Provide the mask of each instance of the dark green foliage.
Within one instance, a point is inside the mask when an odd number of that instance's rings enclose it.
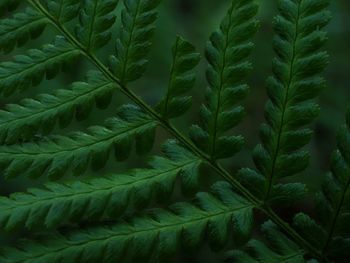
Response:
[[[30,38],[35,38],[39,36],[45,27],[48,22],[47,18],[31,8],[27,8],[24,12],[19,13],[15,13],[13,17],[6,19],[2,19],[0,22],[0,51],[9,52],[13,50],[16,45],[21,46],[25,44]]]
[[[43,1],[42,1],[44,5],[52,16],[56,19],[62,23],[68,22],[70,21],[77,16],[79,9],[81,0],[65,0],[55,1],[45,0]]]
[[[169,210],[159,209],[152,210],[148,213],[123,222],[102,226],[89,228],[54,236],[45,240],[29,245],[24,244],[18,249],[6,249],[2,257],[0,256],[1,261],[5,263],[21,262],[26,263],[53,262],[90,262],[117,262],[123,259],[125,250],[134,258],[138,258],[146,262],[149,257],[153,256],[156,263],[158,258],[165,258],[174,253],[180,242],[184,247],[195,248],[202,242],[206,231],[213,246],[221,245],[228,239],[229,225],[234,225],[239,235],[246,235],[250,231],[252,219],[252,205],[241,197],[236,195],[228,184],[223,182],[218,182],[212,188],[212,194],[206,193],[198,193],[194,204],[185,202],[172,205]]]
[[[149,105],[126,85],[140,78],[146,71],[160,0],[124,0],[121,15],[117,14],[119,0],[29,0],[25,1],[3,0],[0,4],[1,14],[6,13],[6,18],[0,20],[0,52],[10,52],[39,36],[47,28],[54,29],[55,40],[39,49],[28,50],[24,55],[9,54],[8,62],[0,63],[0,94],[5,96],[31,88],[36,95],[35,86],[58,75],[78,57],[87,62],[79,64],[78,75],[60,80],[74,79],[72,84],[54,89],[45,83],[45,92],[32,98],[14,99],[0,110],[0,160],[1,176],[5,179],[27,176],[34,179],[45,176],[56,181],[0,198],[0,228],[16,239],[20,230],[28,231],[27,239],[14,246],[0,248],[0,263],[172,262],[172,256],[180,249],[195,251],[206,241],[214,252],[230,250],[228,261],[247,263],[317,263],[337,262],[350,257],[349,201],[350,169],[350,112],[347,126],[341,128],[338,137],[338,149],[333,156],[331,173],[327,175],[323,189],[317,198],[319,219],[314,219],[304,213],[297,213],[291,225],[274,211],[275,204],[286,205],[304,198],[307,188],[303,183],[285,183],[286,178],[305,171],[310,155],[305,148],[313,134],[308,127],[320,111],[315,101],[325,82],[321,75],[328,61],[328,55],[321,50],[327,38],[323,29],[329,21],[328,0],[278,0],[279,13],[274,24],[276,34],[273,46],[277,56],[273,64],[273,76],[267,80],[268,103],[265,110],[266,122],[261,129],[261,143],[253,152],[256,169],[241,168],[236,176],[225,168],[227,163],[219,160],[233,157],[244,145],[244,136],[231,134],[246,114],[242,102],[249,92],[246,78],[252,66],[248,58],[254,46],[251,41],[258,28],[257,15],[259,0],[233,0],[217,32],[213,33],[206,48],[208,87],[205,92],[206,102],[201,106],[199,125],[192,125],[189,138],[176,128],[171,120],[186,113],[193,100],[188,94],[195,84],[195,68],[201,59],[195,47],[178,35],[173,48],[169,82],[165,96],[155,105]],[[128,168],[123,172],[102,173],[113,151],[117,161],[126,161],[134,147],[139,157],[139,168]],[[97,116],[97,124],[88,128],[90,121],[75,123],[87,119],[94,108],[107,109],[115,92],[126,96],[130,103],[124,106],[112,105],[107,111],[113,115],[105,119],[106,111]],[[153,155],[146,163],[142,157],[161,144],[168,136],[173,137],[162,146],[163,157]],[[98,56],[113,43],[116,49],[107,66]],[[211,177],[214,173],[224,179],[208,187],[216,177],[207,178],[202,185],[201,174]],[[254,221],[258,225],[267,220],[261,227],[266,239],[260,238],[258,231],[253,231]],[[79,181],[71,175],[92,175]],[[157,126],[162,136],[154,137]],[[61,128],[67,128],[75,130],[69,133]]]
[[[4,0],[0,1],[0,14],[2,14],[2,12],[7,11],[14,11],[18,6],[20,2],[20,0]]]
[[[202,106],[201,111],[202,126],[192,126],[191,134],[192,140],[214,160],[231,157],[242,148],[244,141],[243,136],[227,136],[225,133],[237,125],[242,119],[244,115],[244,110],[242,106],[238,105],[247,94],[249,89],[247,85],[243,84],[245,77],[251,68],[251,63],[246,60],[253,47],[251,40],[257,29],[258,24],[255,18],[258,9],[255,1],[239,0],[233,2],[225,18],[221,24],[219,31],[212,34],[206,50],[206,56],[209,63],[209,67],[207,71],[207,79],[210,87],[207,91],[206,98],[206,104]]]
[[[80,221],[83,219],[88,220],[92,218],[98,219],[105,215],[111,218],[118,216],[124,213],[126,209],[145,206],[154,196],[161,200],[167,199],[172,193],[175,181],[178,176],[181,177],[184,189],[189,189],[197,187],[198,167],[201,161],[186,150],[180,147],[174,142],[171,141],[162,146],[167,158],[159,157],[155,157],[149,162],[153,169],[139,169],[133,170],[125,174],[119,174],[77,182],[75,181],[63,184],[55,183],[49,183],[42,189],[29,189],[27,193],[16,193],[9,198],[0,198],[0,206],[2,210],[0,217],[0,227],[9,230],[24,225],[28,228],[34,228],[39,224],[50,228],[69,221]]]
[[[111,37],[110,27],[115,23],[115,17],[110,13],[115,9],[117,4],[119,0],[85,0],[81,2],[83,2],[81,11],[79,16],[80,26],[78,26],[76,32],[78,40],[82,43],[87,50],[93,50],[102,47],[107,44]]]
[[[262,225],[262,230],[268,242],[268,245],[258,240],[250,240],[246,246],[246,250],[236,250],[228,252],[228,258],[227,262],[244,263],[279,263],[283,262],[288,263],[311,263],[314,261],[306,261],[304,258],[304,252],[299,248],[297,244],[290,240],[282,233],[279,230],[270,220]]]
[[[57,37],[53,43],[46,45],[41,49],[30,49],[26,55],[19,55],[15,56],[14,61],[4,62],[0,63],[0,92],[5,95],[10,95],[17,90],[23,90],[39,84],[45,76],[49,79],[53,78],[60,70],[64,64],[69,62],[81,54],[81,52],[67,42],[64,37]]]
[[[125,84],[131,81],[133,81],[141,77],[145,70],[148,62],[146,58],[147,55],[151,46],[151,40],[155,27],[155,22],[157,18],[157,13],[156,9],[161,0],[124,0],[124,4],[125,8],[122,12],[121,17],[121,21],[122,25],[119,36],[116,42],[116,55],[111,58],[111,68],[122,84]]]
[[[347,117],[347,125],[345,125],[338,131],[338,150],[334,152],[331,162],[331,172],[326,177],[324,181],[322,190],[317,197],[319,219],[321,223],[320,225],[308,216],[304,214],[300,214],[295,217],[295,224],[302,235],[320,249],[325,256],[329,256],[340,259],[350,257],[350,231],[349,220],[350,210],[349,206],[350,198],[350,130],[350,111]]]
[[[192,71],[194,67],[196,67],[200,59],[200,55],[197,53],[195,53],[195,47],[181,37],[177,37],[172,51],[173,55],[173,62],[170,75],[169,84],[166,96],[160,103],[157,107],[162,115],[165,119],[169,119],[181,116],[188,110],[192,103],[192,97],[183,95],[191,89],[192,89],[195,83],[195,76]]]
[[[120,109],[117,117],[111,118],[106,120],[104,126],[94,126],[89,128],[87,132],[75,132],[67,136],[58,135],[46,137],[38,141],[25,143],[20,145],[0,146],[0,164],[6,177],[21,176],[38,177],[44,174],[53,179],[61,177],[66,172],[68,168],[72,167],[73,174],[78,175],[82,174],[88,168],[90,161],[93,168],[96,169],[103,167],[107,160],[112,147],[114,147],[116,157],[119,161],[127,158],[132,146],[132,142],[135,137],[136,141],[136,149],[138,153],[143,154],[148,152],[152,148],[154,134],[155,122],[137,108],[133,106],[125,106]]]
[[[270,99],[266,106],[265,114],[267,123],[262,125],[260,133],[262,142],[254,151],[254,160],[259,173],[248,169],[242,170],[239,175],[245,185],[250,185],[252,190],[260,196],[267,202],[275,202],[295,201],[304,197],[305,186],[301,184],[278,184],[279,179],[297,174],[305,170],[309,162],[309,153],[301,148],[309,142],[313,132],[305,126],[311,123],[318,114],[319,108],[313,99],[317,96],[324,85],[324,81],[320,74],[328,63],[328,54],[320,49],[326,41],[326,33],[321,30],[329,22],[330,16],[329,12],[325,10],[328,5],[329,0],[279,0],[278,4],[280,13],[275,20],[274,26],[276,34],[273,46],[277,56],[273,64],[274,75],[267,80],[267,90]]]
[[[24,99],[18,104],[11,104],[6,106],[5,109],[0,111],[0,141],[7,144],[16,142],[19,138],[24,139],[31,138],[38,130],[42,130],[44,134],[50,132],[54,127],[58,119],[60,127],[66,127],[71,121],[74,116],[79,120],[86,118],[92,109],[95,102],[99,108],[107,107],[110,101],[112,93],[116,88],[116,84],[106,80],[100,72],[93,71],[89,72],[85,82],[76,82],[72,84],[71,88],[67,89],[60,89],[51,94],[41,94],[35,99]]]

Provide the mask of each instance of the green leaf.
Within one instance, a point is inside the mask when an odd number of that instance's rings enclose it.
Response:
[[[182,38],[178,36],[176,40],[172,50],[173,58],[173,62],[170,75],[169,83],[166,96],[159,104],[157,108],[165,119],[169,119],[181,116],[188,110],[192,103],[192,98],[188,96],[184,96],[188,91],[192,89],[195,83],[195,75],[192,70],[197,66],[200,60],[200,54],[195,52],[195,47],[190,43]]]
[[[39,225],[49,228],[68,222],[80,222],[84,220],[98,219],[104,216],[111,218],[115,218],[122,215],[125,211],[135,207],[145,207],[151,200],[153,195],[163,201],[169,199],[174,188],[175,180],[179,177],[184,179],[189,173],[193,177],[198,177],[198,167],[201,161],[189,152],[172,141],[170,141],[163,146],[167,158],[154,156],[150,162],[151,169],[135,169],[123,174],[115,174],[104,177],[95,178],[83,181],[76,181],[65,183],[50,183],[45,185],[45,188],[39,189],[30,189],[25,193],[16,193],[7,198],[0,198],[0,227],[9,230],[25,225],[25,227],[30,229],[35,228]],[[184,188],[188,187],[186,180],[182,180]]]
[[[135,259],[141,259],[145,261],[152,256],[154,262],[166,258],[175,252],[180,243],[187,248],[199,246],[203,241],[204,233],[213,245],[220,244],[229,237],[229,229],[233,224],[239,233],[239,227],[250,228],[251,220],[241,220],[252,217],[252,205],[244,199],[233,192],[227,183],[221,182],[214,185],[211,193],[199,193],[193,205],[186,202],[174,204],[168,209],[155,209],[144,215],[134,217],[126,221],[108,225],[102,225],[73,231],[52,237],[40,242],[28,241],[19,248],[5,248],[0,255],[0,259],[6,263],[21,262],[25,263],[50,262],[54,263],[63,261],[76,262],[114,262],[122,260],[126,251]]]
[[[36,11],[31,8],[27,8],[22,12],[16,13],[10,18],[0,20],[0,51],[9,52],[13,50],[17,46],[23,46],[29,39],[34,38],[40,36],[45,27],[48,22],[47,18],[43,16]]]
[[[322,245],[325,241],[325,237],[326,235],[323,229],[312,219],[307,215],[303,213],[299,213],[294,217],[293,221],[293,225],[299,232],[303,233],[301,235],[312,244],[317,248],[320,249],[322,248]]]
[[[264,233],[268,242],[268,245],[261,241],[256,240],[252,240],[248,242],[245,250],[235,250],[228,252],[228,262],[243,263],[304,263],[308,262],[304,257],[304,251],[296,244],[287,237],[270,221],[268,221],[262,225],[262,230]]]
[[[85,82],[74,82],[69,89],[60,89],[51,94],[39,94],[36,99],[24,99],[18,104],[10,104],[5,106],[4,110],[0,110],[0,142],[5,143],[14,143],[19,139],[27,139],[32,137],[39,129],[44,133],[48,133],[54,128],[57,121],[58,120],[61,127],[66,127],[71,121],[74,115],[80,120],[88,116],[93,107],[95,100],[98,108],[103,108],[107,107],[111,99],[111,95],[116,88],[116,85],[107,80],[101,73],[94,71],[90,71]]]
[[[254,45],[250,42],[257,30],[257,21],[255,18],[258,8],[257,3],[253,0],[238,0],[233,2],[226,16],[222,22],[219,31],[212,34],[206,50],[206,55],[209,65],[207,72],[207,79],[210,86],[206,93],[206,104],[201,107],[201,118],[203,122],[200,126],[194,126],[191,130],[191,139],[214,160],[227,158],[231,157],[241,149],[244,143],[243,137],[227,135],[227,132],[239,124],[245,114],[243,106],[238,105],[246,95],[249,89],[248,86],[243,83],[247,74],[251,68],[251,63],[247,59]]]
[[[75,58],[80,55],[80,51],[72,46],[62,37],[56,37],[55,41],[51,44],[46,45],[41,49],[33,49],[28,51],[27,55],[19,55],[15,56],[14,61],[0,63],[0,92],[6,95],[10,95],[17,90],[22,90],[39,84],[45,76],[49,79],[53,78],[60,70],[64,65]]]
[[[151,46],[151,41],[155,27],[155,22],[157,18],[157,13],[156,9],[160,3],[161,0],[124,0],[125,9],[122,11],[121,18],[122,27],[119,34],[119,37],[116,43],[116,55],[111,58],[110,64],[111,69],[119,80],[124,85],[141,77],[145,71],[148,62],[146,58]]]
[[[112,14],[117,5],[120,0],[84,0],[82,4],[82,8],[80,12],[79,18],[80,24],[76,29],[76,34],[79,41],[85,46],[87,50],[95,50],[104,46],[108,43],[111,38],[111,33],[109,29],[112,27],[115,21],[115,16]]]
[[[137,142],[141,144],[145,151],[149,151],[153,144],[148,142],[144,143],[140,142],[143,134],[149,135],[150,132],[154,133],[155,125],[155,121],[151,119],[137,108],[130,105],[121,108],[117,117],[106,120],[104,126],[94,126],[89,128],[87,132],[75,132],[67,136],[63,136],[59,135],[47,137],[36,142],[25,143],[20,145],[0,146],[0,165],[4,170],[5,177],[23,176],[38,177],[45,174],[52,179],[55,179],[63,176],[70,166],[74,174],[79,175],[83,173],[88,168],[88,164],[91,163],[92,168],[96,170],[103,167],[108,159],[110,151],[114,146],[117,159],[121,160],[127,158],[131,148],[130,140],[135,138]],[[117,153],[120,147],[123,154]]]
[[[257,146],[254,151],[254,161],[259,172],[265,179],[262,199],[266,202],[275,202],[279,200],[287,201],[286,197],[291,193],[297,191],[297,197],[302,197],[304,187],[298,184],[298,189],[294,189],[296,185],[279,185],[279,180],[285,177],[293,176],[304,171],[309,164],[309,152],[301,149],[310,141],[312,131],[304,126],[309,125],[317,116],[319,112],[319,106],[314,102],[324,85],[324,81],[320,75],[328,63],[328,56],[326,52],[321,51],[326,39],[326,34],[322,29],[330,21],[330,13],[326,10],[329,0],[278,0],[279,14],[275,19],[274,28],[276,33],[273,46],[277,56],[273,63],[273,76],[267,80],[267,91],[270,99],[266,106],[265,114],[267,124],[262,125],[261,132],[262,144]],[[243,182],[247,187],[253,183]],[[277,184],[278,192],[275,184]]]
[[[322,191],[317,196],[318,217],[320,224],[305,214],[301,214],[296,217],[294,221],[301,235],[321,251],[324,257],[328,257],[335,260],[335,261],[350,257],[350,228],[349,224],[350,214],[350,128],[350,110],[347,115],[347,124],[340,128],[337,136],[338,148],[333,154],[331,160],[331,172],[327,174],[322,185]]]
[[[55,19],[61,23],[65,23],[70,21],[76,17],[78,13],[80,6],[80,0],[61,0],[57,1],[43,0],[43,4],[49,12]]]

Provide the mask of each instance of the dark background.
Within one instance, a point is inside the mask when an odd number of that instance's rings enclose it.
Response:
[[[318,189],[323,176],[328,169],[329,157],[335,146],[335,131],[344,121],[344,112],[348,104],[350,90],[350,2],[346,0],[333,0],[331,7],[333,14],[333,19],[328,27],[329,39],[327,46],[331,59],[325,75],[329,84],[319,99],[322,109],[321,114],[314,125],[315,133],[314,139],[308,148],[312,153],[312,159],[309,169],[293,180],[299,180],[307,183],[311,195]],[[212,32],[217,28],[228,7],[230,1],[218,0],[165,0],[162,5],[153,47],[150,57],[150,64],[147,72],[143,78],[130,86],[134,91],[152,105],[156,104],[164,93],[167,82],[171,60],[171,47],[177,34],[181,35],[192,42],[202,54],[207,40]],[[259,16],[261,23],[261,28],[255,40],[256,48],[252,57],[254,65],[254,70],[249,80],[251,87],[251,93],[245,103],[248,115],[242,124],[235,132],[241,133],[246,137],[247,143],[245,149],[234,158],[224,161],[224,165],[234,172],[238,168],[246,166],[252,167],[250,152],[259,141],[258,134],[260,124],[263,120],[263,109],[266,101],[265,80],[271,73],[271,63],[273,56],[271,45],[272,41],[272,18],[276,13],[276,1],[261,0]],[[0,108],[9,102],[16,103],[21,98],[32,97],[39,93],[49,93],[58,88],[64,88],[73,81],[82,80],[87,70],[94,68],[83,59],[76,62],[68,72],[60,74],[55,80],[45,81],[38,87],[32,88],[9,98],[0,98]],[[197,122],[197,115],[200,104],[203,100],[203,92],[206,87],[205,73],[206,63],[204,58],[197,72],[198,79],[193,93],[194,99],[194,105],[186,116],[173,122],[186,133],[190,125]],[[102,119],[112,116],[119,105],[130,102],[120,93],[115,93],[113,100],[109,108],[102,111],[96,109],[87,121],[75,122],[64,130],[56,129],[56,133],[64,133],[74,130],[82,130],[91,125],[101,123]],[[83,178],[90,176],[100,176],[113,171],[122,171],[132,167],[144,167],[148,157],[137,157],[133,155],[126,163],[117,163],[111,157],[106,168],[97,173],[88,172]],[[0,195],[8,195],[17,191],[22,191],[30,187],[39,185],[47,180],[43,178],[33,181],[22,178],[5,181],[0,177]],[[205,247],[199,253],[193,254],[189,252],[183,252],[178,258],[178,262],[216,262],[218,258]],[[20,48],[10,54],[0,55],[0,61],[8,61],[13,55],[23,53],[27,47],[37,48],[53,39],[55,31],[48,28],[39,39],[29,42],[25,48]],[[279,208],[281,214],[287,219],[296,211],[303,210],[313,213],[312,203],[308,201],[293,207],[283,207]],[[159,129],[157,133],[157,139],[153,153],[159,154],[159,147],[169,136],[163,131]],[[109,46],[98,52],[98,56],[106,62],[109,55],[114,53],[112,41]],[[0,233],[0,245],[16,240],[15,235],[11,234]],[[207,171],[203,177],[204,184],[203,191],[211,180],[218,180],[213,173]],[[173,200],[181,198],[176,190]],[[113,29],[114,35],[118,30],[118,22]],[[72,180],[68,176],[63,180]],[[115,10],[118,17],[120,10]],[[69,27],[75,27],[73,22]]]

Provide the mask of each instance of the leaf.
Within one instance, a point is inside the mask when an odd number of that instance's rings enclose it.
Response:
[[[18,104],[10,104],[5,106],[4,110],[0,110],[0,141],[3,143],[14,143],[19,139],[24,139],[31,138],[40,129],[45,133],[51,132],[55,125],[57,119],[61,127],[66,127],[75,115],[79,120],[85,118],[90,112],[95,101],[99,108],[105,108],[110,102],[112,92],[116,89],[116,85],[105,79],[101,73],[92,70],[87,77],[86,82],[74,82],[69,89],[60,89],[51,94],[39,94],[36,99],[24,99]]]
[[[128,141],[134,138],[139,141],[143,134],[147,134],[155,129],[155,122],[137,108],[131,105],[121,108],[117,117],[107,119],[104,126],[93,126],[89,128],[87,132],[76,132],[66,136],[59,135],[46,137],[42,141],[25,143],[21,145],[0,146],[0,165],[4,170],[5,177],[23,176],[38,177],[46,174],[49,178],[54,179],[62,177],[71,166],[74,174],[80,175],[88,168],[88,164],[91,163],[92,168],[96,170],[101,168],[105,165],[112,147],[115,147],[116,156],[121,160],[127,158],[130,151],[131,146]],[[118,154],[119,146],[123,151],[123,155]],[[147,143],[148,150],[154,145]],[[143,145],[145,151],[147,145]]]
[[[80,0],[61,0],[57,1],[43,0],[43,4],[52,16],[61,23],[65,23],[70,21],[76,17],[78,13],[80,6]]]
[[[76,34],[79,41],[85,46],[87,50],[95,50],[104,46],[108,43],[111,38],[111,33],[109,30],[113,25],[115,21],[115,17],[112,13],[118,4],[119,0],[84,0],[82,4],[82,8],[79,17],[80,25],[77,26],[76,30]]]
[[[330,13],[326,10],[329,0],[305,0],[301,1],[287,0],[278,0],[279,14],[275,19],[274,28],[276,33],[273,46],[277,56],[273,63],[273,76],[267,80],[267,91],[270,99],[266,106],[265,115],[267,123],[262,126],[261,131],[262,144],[257,146],[253,154],[256,167],[261,175],[265,178],[263,199],[267,202],[274,202],[278,200],[291,201],[295,198],[284,199],[294,190],[298,193],[296,197],[305,195],[301,192],[306,188],[298,184],[298,188],[293,190],[295,185],[283,186],[279,184],[279,180],[288,176],[293,176],[304,171],[309,163],[309,152],[301,149],[311,140],[312,131],[307,127],[317,116],[319,112],[319,107],[314,101],[324,85],[324,79],[320,76],[328,62],[328,56],[326,52],[321,51],[326,39],[326,33],[321,29],[329,23]]]
[[[301,235],[321,251],[323,256],[331,258],[335,260],[341,260],[350,257],[350,228],[348,223],[350,218],[350,206],[349,208],[350,197],[350,111],[348,111],[347,118],[347,125],[342,126],[339,130],[337,137],[338,144],[338,148],[333,154],[331,160],[331,172],[325,176],[322,186],[322,191],[317,196],[317,200],[318,216],[319,222],[304,214],[296,215],[295,223]]]
[[[198,64],[200,60],[200,54],[195,52],[195,47],[187,41],[182,38],[178,36],[176,40],[172,50],[173,56],[173,62],[171,70],[169,83],[166,96],[162,100],[157,107],[160,112],[165,119],[169,119],[173,118],[178,117],[184,114],[192,104],[192,98],[188,96],[183,95],[192,89],[195,83],[195,77],[193,70]]]
[[[301,249],[292,241],[286,236],[270,221],[268,221],[262,225],[262,229],[268,241],[268,245],[261,241],[257,240],[253,240],[249,241],[247,245],[245,250],[235,250],[228,252],[228,258],[227,262],[246,263],[305,263],[309,262],[304,259],[305,252]]]
[[[174,204],[168,209],[155,209],[144,215],[134,217],[129,220],[110,225],[103,225],[72,231],[63,235],[57,235],[40,242],[28,241],[19,248],[3,249],[0,259],[5,263],[20,262],[26,263],[33,262],[58,262],[62,261],[79,262],[109,262],[121,260],[126,250],[135,258],[145,261],[151,256],[160,259],[173,253],[175,248],[181,243],[183,247],[198,247],[203,240],[199,238],[206,232],[208,238],[213,244],[229,238],[228,234],[231,223],[242,218],[250,218],[252,214],[252,205],[241,197],[235,194],[227,183],[221,182],[213,186],[212,193],[198,193],[194,204],[184,202]],[[237,226],[250,224],[251,221],[241,221]],[[220,195],[216,194],[220,188]],[[237,216],[242,213],[246,216]]]
[[[41,50],[37,49],[33,49],[28,51],[27,55],[19,55],[15,56],[14,61],[0,63],[0,92],[6,95],[10,95],[17,90],[22,90],[39,84],[45,76],[49,79],[53,78],[60,70],[64,65],[75,58],[80,55],[80,51],[68,44],[64,37],[56,37],[55,41],[51,44],[45,45]]]
[[[155,27],[155,22],[157,18],[157,13],[156,9],[160,3],[160,0],[124,0],[124,8],[121,15],[122,30],[120,30],[119,37],[116,42],[116,55],[111,58],[110,63],[110,67],[116,76],[124,85],[129,82],[134,81],[142,76],[146,68],[148,62],[146,58],[151,46],[151,41]]]
[[[27,8],[22,12],[16,13],[10,18],[0,20],[0,51],[9,52],[13,50],[15,46],[23,46],[29,39],[33,39],[40,36],[45,27],[48,22],[47,18],[43,16],[31,8]]]
[[[226,135],[226,133],[239,124],[245,114],[244,108],[237,104],[241,102],[245,97],[249,89],[248,86],[243,83],[247,74],[251,68],[251,63],[247,59],[254,45],[250,41],[257,30],[258,23],[255,18],[258,8],[257,4],[252,0],[240,0],[233,2],[226,16],[222,22],[219,31],[212,34],[206,50],[206,55],[209,65],[207,72],[207,79],[210,86],[206,93],[206,104],[202,106],[200,114],[203,121],[202,125],[192,127],[190,135],[193,141],[214,160],[227,158],[231,157],[241,149],[244,143],[243,136],[236,136]]]
[[[7,198],[4,197],[0,198],[0,227],[9,230],[25,225],[26,228],[35,229],[38,225],[50,228],[63,224],[65,222],[80,222],[84,220],[98,219],[106,215],[110,218],[115,218],[124,214],[125,212],[133,207],[145,207],[151,200],[153,195],[159,199],[163,201],[170,198],[177,177],[184,177],[190,174],[194,177],[198,177],[198,167],[201,162],[199,159],[173,141],[170,141],[164,145],[166,158],[157,156],[152,158],[150,162],[151,169],[139,169],[131,170],[124,174],[115,174],[104,177],[94,178],[83,181],[76,181],[65,183],[52,183],[46,184],[44,188],[29,189],[26,193],[16,193]],[[184,187],[187,187],[188,182],[183,180]],[[181,157],[177,155],[181,153]]]

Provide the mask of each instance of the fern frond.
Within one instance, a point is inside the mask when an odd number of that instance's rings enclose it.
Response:
[[[350,215],[350,130],[350,111],[347,116],[347,124],[340,129],[338,133],[338,150],[334,152],[331,162],[331,173],[327,174],[323,186],[323,191],[319,193],[317,198],[319,219],[321,222],[321,226],[308,216],[304,214],[300,214],[295,217],[295,224],[298,228],[301,235],[311,242],[322,251],[324,257],[329,257],[335,260],[350,257],[350,229],[349,225]]]
[[[4,170],[5,177],[23,176],[38,177],[46,174],[53,179],[61,177],[66,172],[69,167],[73,167],[73,173],[77,175],[82,174],[88,167],[90,161],[93,169],[98,169],[104,166],[108,158],[111,149],[114,145],[116,158],[122,160],[128,157],[132,144],[132,139],[136,138],[136,149],[139,154],[147,152],[152,148],[154,139],[155,121],[149,118],[149,116],[143,113],[136,107],[129,105],[121,109],[119,113],[119,117],[111,118],[105,121],[105,126],[96,126],[90,127],[86,133],[82,132],[75,132],[68,136],[58,136],[45,137],[37,142],[31,142],[20,145],[0,146],[0,165]]]
[[[191,89],[192,89],[195,83],[195,75],[192,70],[198,65],[200,58],[200,54],[195,52],[195,48],[192,44],[178,36],[172,50],[173,58],[173,62],[170,75],[169,83],[166,96],[159,104],[157,107],[160,112],[165,119],[169,119],[181,116],[188,110],[192,103],[192,97],[183,95]]]
[[[4,110],[0,110],[0,142],[8,144],[14,143],[19,139],[25,139],[30,138],[41,129],[45,135],[54,128],[57,121],[58,120],[61,127],[66,127],[75,115],[78,120],[81,120],[88,116],[95,102],[99,108],[104,108],[108,106],[111,99],[111,94],[116,88],[115,84],[105,79],[103,75],[96,71],[90,71],[87,76],[86,82],[79,82],[73,83],[70,89],[60,89],[51,94],[41,94],[35,99],[24,99],[18,104],[10,104],[5,106]]]
[[[6,19],[0,19],[0,51],[8,52],[12,51],[14,47],[23,45],[31,38],[35,38],[41,35],[41,34],[48,22],[47,18],[43,16],[32,8],[27,8],[25,11],[13,14],[13,17]]]
[[[298,247],[299,246],[289,239],[270,221],[268,221],[262,225],[262,230],[264,233],[269,244],[268,246],[263,242],[256,240],[250,240],[246,246],[246,250],[236,250],[228,252],[228,258],[227,262],[244,263],[307,263],[307,262],[311,263],[313,261],[307,261],[304,257],[304,251]]]
[[[201,107],[201,118],[203,121],[202,127],[198,126],[192,127],[191,134],[192,140],[214,160],[226,158],[233,156],[242,147],[244,140],[242,136],[228,136],[224,134],[238,124],[244,116],[244,108],[236,105],[246,96],[248,90],[248,86],[243,84],[244,79],[251,68],[251,63],[246,60],[254,46],[250,41],[257,30],[257,21],[255,18],[258,8],[257,3],[253,0],[240,0],[233,1],[227,15],[221,24],[220,30],[212,35],[207,46],[206,54],[209,65],[207,72],[207,77],[210,87],[207,92],[206,97],[207,103]]]
[[[107,44],[111,37],[111,33],[109,30],[115,22],[115,16],[111,13],[116,7],[119,1],[120,0],[84,0],[83,2],[81,11],[79,16],[80,24],[76,30],[76,34],[79,41],[85,46],[87,50],[94,50],[98,48],[102,47]]]
[[[157,18],[157,13],[156,9],[162,0],[124,0],[124,4],[125,8],[122,12],[121,16],[122,28],[120,32],[118,40],[116,42],[116,56],[112,56],[110,62],[110,66],[116,77],[120,80],[122,84],[126,84],[128,82],[133,81],[141,77],[145,70],[148,62],[146,58],[151,46],[151,40],[155,27],[155,22]]]
[[[62,37],[56,37],[55,41],[51,44],[44,46],[41,50],[35,49],[30,50],[27,55],[19,55],[15,56],[14,61],[8,62],[2,62],[0,65],[0,92],[6,95],[10,95],[17,90],[21,90],[33,86],[38,85],[42,80],[45,75],[47,79],[53,78],[58,72],[64,64],[72,60],[81,54],[81,52],[72,46]]]
[[[70,21],[76,17],[78,13],[81,1],[79,0],[63,0],[57,1],[43,0],[45,1],[41,1],[50,14],[51,15],[58,21],[61,23],[65,23]]]
[[[262,144],[257,146],[254,152],[254,161],[259,173],[245,168],[239,176],[245,181],[260,181],[260,187],[251,189],[267,202],[273,202],[289,200],[297,200],[303,197],[305,186],[301,184],[276,184],[277,180],[288,176],[292,176],[305,170],[309,162],[309,152],[300,149],[309,142],[313,131],[304,127],[312,122],[318,114],[319,106],[313,101],[317,96],[324,85],[324,80],[320,76],[328,62],[328,56],[326,52],[320,51],[326,39],[326,33],[321,30],[330,21],[330,13],[326,10],[329,0],[278,0],[280,14],[276,17],[274,26],[277,35],[274,40],[274,50],[278,54],[273,64],[274,76],[268,79],[267,88],[270,100],[267,104],[265,112],[267,123],[261,126],[261,136]],[[244,182],[247,186],[251,183]]]
[[[0,228],[10,230],[18,227],[24,225],[28,228],[34,228],[39,225],[44,225],[49,228],[68,222],[74,222],[95,219],[105,216],[112,218],[120,217],[126,210],[135,207],[143,207],[152,200],[152,196],[156,196],[160,200],[168,199],[171,195],[176,180],[178,176],[182,179],[183,189],[197,187],[198,168],[201,161],[186,150],[178,145],[173,140],[165,144],[163,148],[166,158],[160,157],[154,157],[150,162],[151,169],[139,169],[130,171],[124,174],[119,174],[87,180],[81,182],[77,181],[69,183],[49,183],[42,189],[29,189],[27,193],[16,193],[7,198],[0,198]]]
[[[142,258],[144,263],[152,256],[159,259],[173,254],[181,243],[183,247],[190,248],[196,247],[202,243],[205,232],[213,247],[223,244],[229,237],[229,227],[234,226],[235,231],[238,235],[245,235],[250,232],[252,221],[252,205],[244,199],[233,192],[227,183],[221,182],[214,185],[212,189],[213,194],[205,193],[198,193],[194,204],[182,202],[172,205],[169,210],[156,209],[143,216],[135,217],[125,222],[74,231],[39,242],[27,242],[17,249],[5,248],[0,258],[2,262],[11,263],[20,262],[25,263],[50,262],[54,263],[63,261],[76,262],[113,262],[124,259],[124,251],[136,258]],[[153,262],[159,262],[155,258]]]

